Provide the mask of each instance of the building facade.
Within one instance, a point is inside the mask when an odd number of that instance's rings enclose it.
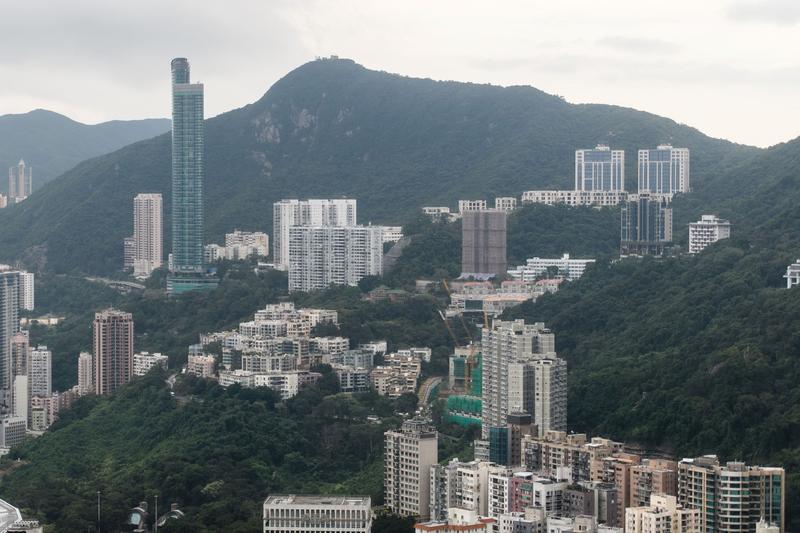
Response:
[[[672,209],[666,196],[662,195],[638,194],[631,194],[621,207],[621,238],[620,255],[663,255],[667,246],[672,243]]]
[[[611,150],[608,146],[599,145],[592,149],[583,149],[575,151],[575,191],[624,191],[624,150]]]
[[[506,273],[507,265],[507,215],[506,211],[482,209],[484,210],[470,210],[463,213],[462,222],[462,275],[493,275],[500,276]]]
[[[94,380],[93,357],[91,353],[85,352],[80,352],[78,359],[78,394],[83,395],[94,393]]]
[[[270,495],[263,504],[263,533],[296,533],[300,532],[315,533],[370,533],[372,525],[371,497],[352,496],[283,495]]]
[[[93,325],[93,333],[94,359],[93,363],[94,375],[94,393],[106,395],[113,393],[116,389],[130,381],[132,374],[133,357],[134,327],[132,314],[113,309],[109,309],[104,311],[96,313]]]
[[[785,472],[783,468],[751,466],[738,462],[729,462],[722,466],[716,456],[710,455],[684,459],[678,463],[678,502],[686,508],[699,510],[699,533],[720,533],[753,532],[761,519],[777,525],[781,533],[785,532]]]
[[[26,199],[32,193],[32,168],[26,165],[25,161],[21,159],[16,166],[9,167],[8,192],[8,203],[18,203]]]
[[[19,331],[19,317],[21,293],[21,283],[20,272],[5,265],[0,265],[0,412],[8,412],[11,406],[11,391],[13,383],[13,372],[14,366],[12,345],[14,337]]]
[[[660,145],[655,149],[644,149],[638,151],[638,193],[648,193],[672,195],[676,193],[687,193],[691,192],[690,169],[690,152],[688,148],[674,148],[670,145]]]
[[[525,265],[519,265],[514,269],[508,271],[508,274],[515,279],[521,280],[527,282],[532,282],[547,274],[551,270],[555,270],[558,276],[562,276],[569,281],[573,281],[580,278],[585,271],[588,265],[595,263],[595,259],[571,259],[569,254],[565,254],[560,258],[542,258],[536,257],[527,259]]]
[[[628,193],[621,191],[602,191],[596,190],[592,191],[560,190],[533,190],[522,192],[521,203],[526,204],[565,205],[572,207],[586,206],[605,207],[618,205],[627,198]]]
[[[187,58],[176,58],[171,61],[172,77],[172,246],[170,270],[167,286],[169,294],[178,294],[187,291],[217,287],[215,278],[204,276],[203,253],[203,234],[204,214],[203,195],[204,173],[204,88],[202,84],[190,82],[190,66]]]
[[[133,355],[132,370],[133,376],[143,376],[149,372],[154,367],[159,366],[165,370],[167,369],[168,363],[168,356],[158,353],[141,352]]]
[[[346,285],[355,286],[363,277],[382,274],[383,247],[382,226],[292,226],[289,230],[289,292],[320,290],[332,285]]]
[[[162,195],[155,193],[141,193],[134,198],[134,257],[133,261],[134,277],[145,278],[162,265],[163,259],[163,216]]]
[[[715,215],[702,215],[700,220],[689,224],[689,253],[694,254],[699,253],[708,246],[720,240],[730,238],[731,234],[731,225],[729,221],[721,219]]]
[[[417,516],[421,518],[428,518],[430,510],[430,468],[438,463],[438,439],[436,431],[428,421],[417,419],[404,421],[400,430],[385,432],[384,469],[385,504],[394,514]]]
[[[27,364],[27,374],[30,397],[36,396],[49,397],[52,393],[52,352],[45,346],[39,346],[30,352]]]
[[[675,496],[667,495],[653,495],[648,506],[628,507],[625,512],[625,533],[699,533],[699,512],[695,509],[686,509],[679,505]]]
[[[459,214],[463,215],[464,213],[474,211],[482,211],[487,209],[487,204],[486,200],[459,200]]]
[[[307,200],[286,199],[273,203],[273,261],[277,270],[289,270],[290,228],[294,226],[355,226],[357,222],[357,205],[355,199],[313,199]]]
[[[496,210],[500,210],[508,212],[511,212],[515,210],[517,206],[517,198],[513,197],[496,197],[495,200],[494,207]]]

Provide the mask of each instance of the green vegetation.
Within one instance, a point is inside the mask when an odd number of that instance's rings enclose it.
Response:
[[[800,299],[795,291],[786,291],[781,277],[792,255],[752,249],[747,241],[719,242],[698,256],[656,260],[627,259],[614,264],[602,264],[560,291],[509,311],[509,317],[544,321],[556,334],[557,350],[570,364],[569,425],[572,430],[607,436],[684,456],[717,452],[724,460],[742,460],[786,466],[791,486],[789,509],[800,507],[800,387]],[[800,514],[792,513],[792,531],[800,525]]]
[[[48,433],[16,450],[11,460],[20,459],[24,463],[2,479],[3,496],[54,527],[56,531],[79,531],[94,523],[96,490],[102,491],[102,530],[118,530],[131,506],[158,493],[161,503],[179,502],[187,516],[179,531],[210,531],[251,532],[259,529],[262,498],[273,492],[367,493],[379,504],[382,500],[382,432],[400,422],[392,416],[392,402],[375,394],[338,395],[312,387],[286,403],[277,403],[275,394],[267,389],[222,388],[204,380],[187,378],[176,385],[176,397],[171,396],[162,374],[155,372],[128,385],[112,398],[84,397]],[[381,423],[367,421],[369,414],[384,417]]]
[[[126,121],[114,121],[93,125],[81,124],[52,111],[38,109],[27,113],[0,116],[0,168],[4,169],[16,164],[22,157],[33,169],[33,184],[36,189],[69,170],[82,161],[116,150],[131,143],[170,131],[169,119],[153,119]],[[7,181],[3,178],[0,182],[0,192],[7,193]]]
[[[696,130],[650,114],[618,107],[598,105],[574,105],[530,87],[502,87],[407,78],[366,69],[348,60],[320,60],[303,65],[276,83],[260,101],[206,121],[206,238],[212,243],[234,228],[271,230],[272,202],[284,197],[353,197],[359,200],[359,220],[398,224],[423,205],[454,205],[458,198],[492,198],[538,188],[572,188],[574,149],[606,141],[633,154],[639,148],[668,141],[691,149],[694,186],[699,193],[728,169],[762,152],[708,137]],[[163,135],[81,163],[19,206],[0,211],[0,260],[13,261],[21,258],[57,273],[83,272],[109,274],[119,270],[122,263],[122,239],[132,232],[132,198],[141,191],[164,193],[165,221],[170,217],[170,135]],[[627,157],[629,184],[635,180],[635,157]]]

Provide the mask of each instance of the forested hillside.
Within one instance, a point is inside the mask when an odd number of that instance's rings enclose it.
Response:
[[[2,172],[0,182],[0,192],[6,193],[8,184],[4,173],[9,166],[16,165],[22,157],[33,170],[33,186],[35,190],[87,159],[116,150],[137,141],[161,134],[169,130],[171,122],[167,119],[151,119],[124,121],[120,120],[91,125],[83,124],[51,111],[39,109],[26,113],[0,116],[0,168]]]
[[[353,197],[359,200],[359,220],[403,224],[420,205],[454,205],[458,199],[515,195],[532,188],[572,187],[574,149],[604,142],[627,151],[627,187],[635,187],[635,150],[665,142],[691,148],[695,190],[724,179],[725,171],[753,158],[760,150],[706,137],[695,129],[643,112],[605,105],[574,105],[530,87],[506,87],[416,79],[366,69],[348,60],[319,60],[303,65],[276,83],[259,101],[206,121],[206,237],[213,242],[235,228],[271,230],[272,202],[283,197]],[[132,231],[132,197],[139,192],[163,192],[166,221],[170,218],[170,135],[164,135],[82,163],[23,204],[0,212],[0,260],[25,260],[56,272],[110,273],[119,269],[122,262],[122,239]]]

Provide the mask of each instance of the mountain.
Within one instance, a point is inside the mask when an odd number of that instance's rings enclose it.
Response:
[[[55,112],[38,109],[24,114],[11,114],[0,116],[0,168],[3,172],[0,176],[5,176],[5,169],[23,159],[33,168],[33,186],[35,190],[86,159],[110,152],[137,141],[155,136],[169,130],[171,122],[167,119],[150,119],[126,121],[111,121],[92,125],[82,124]],[[7,180],[0,178],[0,192],[7,192]]]
[[[575,105],[531,87],[504,87],[416,79],[367,69],[349,60],[328,59],[309,62],[283,77],[257,102],[206,120],[206,238],[212,242],[234,228],[271,230],[272,202],[285,197],[357,197],[361,222],[403,223],[422,205],[454,205],[459,198],[517,194],[533,188],[571,188],[575,149],[603,142],[628,151],[627,172],[629,186],[635,182],[635,152],[639,148],[666,142],[691,148],[695,190],[725,180],[725,173],[759,155],[762,150],[708,137],[693,128],[648,113],[607,105]],[[0,260],[28,259],[57,272],[111,273],[122,264],[122,239],[132,232],[132,197],[139,192],[162,192],[165,196],[165,220],[169,220],[170,192],[170,137],[163,135],[81,163],[27,201],[0,212]],[[164,235],[169,243],[169,223]]]

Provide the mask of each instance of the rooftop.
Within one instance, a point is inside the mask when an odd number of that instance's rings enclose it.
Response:
[[[329,496],[323,495],[269,495],[263,505],[334,505],[371,506],[371,501],[369,496],[339,496],[333,495]]]

